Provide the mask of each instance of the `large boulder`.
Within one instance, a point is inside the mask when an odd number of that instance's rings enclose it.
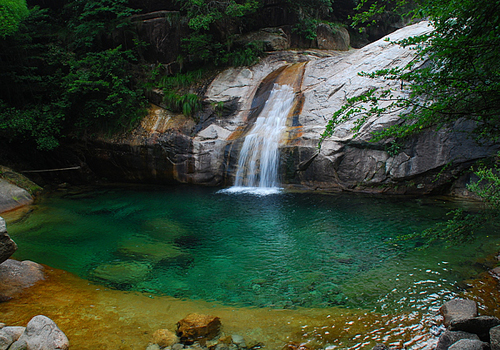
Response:
[[[462,331],[476,334],[483,340],[489,340],[489,333],[491,328],[495,327],[500,325],[500,321],[497,317],[489,316],[477,316],[479,317],[474,317],[459,319],[455,319],[450,322],[449,327],[450,331]]]
[[[448,349],[449,350],[489,350],[490,348],[488,343],[483,342],[479,340],[467,339],[462,339],[457,342],[451,345]]]
[[[32,318],[29,322],[24,332],[17,341],[11,345],[10,349],[21,350],[21,349],[30,350],[65,350],[69,349],[69,341],[65,334],[60,330],[54,321],[47,317],[42,315],[39,315]]]
[[[442,305],[439,311],[444,316],[444,323],[447,327],[453,320],[457,319],[461,319],[472,318],[478,316],[478,310],[476,302],[472,300],[468,299],[462,299],[458,298],[449,301]]]
[[[33,285],[37,282],[44,279],[43,266],[40,265],[31,261],[20,261],[9,259],[0,264],[0,301],[8,300],[14,297],[25,289]]]
[[[283,29],[279,28],[263,28],[258,31],[249,33],[239,38],[237,43],[243,44],[255,41],[264,43],[264,49],[267,51],[278,51],[285,50],[290,48],[290,43],[289,39]]]
[[[317,45],[319,49],[327,50],[331,50],[348,51],[350,47],[350,37],[349,33],[346,28],[341,26],[333,27],[327,24],[322,23],[317,26]]]
[[[6,260],[17,250],[17,246],[15,242],[11,239],[7,232],[6,224],[3,218],[0,217],[0,264],[4,262]]]
[[[478,340],[479,342],[479,337],[475,334],[473,334],[461,331],[451,331],[447,330],[440,335],[440,336],[437,344],[435,350],[447,350],[450,346],[459,341],[463,339]]]

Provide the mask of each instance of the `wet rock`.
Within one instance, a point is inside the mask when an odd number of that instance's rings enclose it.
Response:
[[[0,300],[8,300],[14,297],[24,289],[33,285],[37,282],[44,279],[43,266],[31,261],[20,261],[9,259],[0,265]]]
[[[177,343],[178,343],[179,339],[175,333],[167,329],[160,329],[156,331],[155,331],[153,335],[153,343],[154,343],[161,347],[161,348],[171,346]]]
[[[178,343],[176,345],[175,343],[172,347],[171,346],[172,350],[179,350],[184,349],[184,345],[179,343]]]
[[[19,349],[34,350],[65,350],[69,349],[69,341],[65,334],[60,330],[54,321],[47,317],[42,315],[39,315],[32,318],[29,322],[25,330],[19,339],[13,343],[10,349],[21,350]]]
[[[465,299],[454,299],[444,304],[440,309],[440,313],[444,316],[444,323],[447,327],[453,319],[463,319],[472,318],[478,316],[478,311],[476,302],[471,300]]]
[[[0,217],[0,264],[7,260],[17,249],[17,245],[16,244],[10,237],[7,232],[6,224],[3,218]]]
[[[451,331],[462,331],[477,334],[482,340],[489,341],[489,330],[494,327],[500,325],[500,319],[490,316],[479,316],[475,317],[460,319],[455,319],[450,322],[449,329]]]
[[[479,340],[465,339],[463,339],[451,345],[448,349],[451,350],[484,350],[489,349],[489,347],[488,343],[483,342]]]
[[[208,340],[215,338],[220,332],[221,324],[219,317],[194,313],[188,315],[177,323],[177,334],[180,338],[181,343],[193,344],[195,341]]]
[[[500,350],[500,326],[496,326],[496,327],[491,328],[489,332],[490,338],[490,342],[491,350]]]
[[[447,330],[442,333],[440,337],[436,346],[435,350],[447,350],[450,346],[458,341],[463,339],[480,340],[476,334],[469,333],[461,331],[451,331]]]

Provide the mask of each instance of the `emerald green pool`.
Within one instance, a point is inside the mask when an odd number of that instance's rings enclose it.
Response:
[[[471,204],[450,201],[443,198],[411,198],[335,193],[286,192],[264,196],[239,193],[221,193],[216,189],[181,186],[177,187],[105,187],[86,190],[67,189],[48,195],[21,221],[8,223],[9,232],[19,246],[15,258],[28,259],[74,273],[83,278],[121,290],[146,292],[152,295],[164,294],[183,299],[202,299],[228,305],[275,308],[322,307],[338,306],[375,309],[428,310],[436,307],[459,291],[457,284],[483,270],[474,261],[499,250],[500,238],[493,232],[483,233],[475,243],[447,249],[439,245],[423,250],[415,250],[415,242],[394,242],[397,236],[422,230],[442,220],[450,209]]]

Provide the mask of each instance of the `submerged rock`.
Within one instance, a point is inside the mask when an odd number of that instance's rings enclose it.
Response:
[[[139,239],[132,239],[122,243],[118,248],[118,252],[131,258],[147,259],[153,262],[156,262],[167,259],[174,259],[184,254],[178,248],[171,244],[159,242],[150,242]]]
[[[107,264],[100,265],[91,272],[91,277],[104,282],[115,284],[136,283],[146,278],[151,270],[151,265],[148,263],[137,261],[128,262],[120,261]]]

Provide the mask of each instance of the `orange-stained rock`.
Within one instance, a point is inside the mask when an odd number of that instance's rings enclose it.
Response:
[[[175,333],[167,329],[159,329],[153,333],[153,343],[154,343],[160,346],[161,348],[171,346],[179,342],[179,339]]]
[[[209,315],[205,315],[193,313],[188,315],[177,323],[177,335],[179,336],[182,343],[191,343],[195,341],[206,341],[214,338],[220,333],[221,323],[219,317]]]

